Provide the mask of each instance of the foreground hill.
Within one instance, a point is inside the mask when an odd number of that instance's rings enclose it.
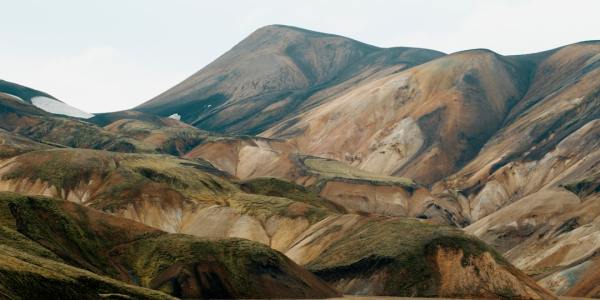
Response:
[[[270,127],[276,122],[293,115],[311,105],[316,105],[331,96],[342,92],[369,77],[376,77],[379,71],[387,73],[410,67],[443,55],[436,51],[412,48],[397,48],[383,49],[338,36],[281,25],[272,25],[257,30],[221,57],[178,85],[135,109],[164,116],[179,114],[185,122],[206,130],[231,133],[256,134]]]
[[[101,275],[118,279],[129,283],[163,291],[174,296],[186,298],[320,298],[338,296],[336,292],[312,274],[296,265],[284,256],[258,243],[237,239],[207,240],[185,235],[168,234],[132,221],[115,217],[65,201],[40,197],[28,197],[3,192],[0,196],[3,231],[18,230],[12,235],[21,238],[20,248],[34,257],[36,248],[44,249],[44,255],[49,249],[53,255],[49,258],[33,258],[25,254],[17,255],[7,247],[0,248],[16,259],[23,260],[31,259],[45,267],[49,265],[46,275],[59,282],[65,277],[88,273],[74,268],[63,266],[62,262]],[[120,292],[117,282],[95,275],[88,283],[82,282],[64,286],[60,285],[39,293],[48,295],[77,294],[97,289],[107,294]],[[0,285],[13,289],[28,289],[24,286],[16,286],[15,278],[0,279]],[[150,291],[121,283],[121,290],[130,293],[143,291],[153,296]],[[32,267],[32,276],[28,279],[35,290],[50,283],[42,280],[41,286],[32,281],[38,269]],[[71,273],[63,274],[53,267],[62,268]],[[102,283],[95,286],[94,279]],[[158,299],[160,293],[154,293]],[[111,288],[110,283],[117,285]]]

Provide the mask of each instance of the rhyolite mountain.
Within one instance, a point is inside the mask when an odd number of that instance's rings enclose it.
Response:
[[[218,59],[168,91],[131,110],[97,115],[85,120],[59,116],[39,109],[14,92],[0,95],[0,190],[13,193],[0,194],[0,253],[9,263],[0,264],[0,292],[17,299],[25,285],[63,298],[80,293],[102,296],[115,294],[138,298],[323,298],[342,294],[468,298],[554,299],[556,295],[599,297],[600,155],[600,41],[582,42],[538,53],[506,56],[482,48],[449,54],[418,48],[380,48],[338,36],[288,26],[276,25],[260,28]]]
[[[178,113],[186,123],[211,131],[246,134],[256,134],[270,127],[277,122],[294,115],[307,108],[318,104],[337,94],[344,92],[363,80],[410,67],[441,56],[443,53],[431,50],[412,48],[379,48],[343,37],[288,26],[274,25],[259,29],[209,65],[171,89],[136,108],[140,111],[166,116]]]

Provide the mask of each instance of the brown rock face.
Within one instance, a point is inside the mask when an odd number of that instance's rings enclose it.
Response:
[[[479,256],[465,259],[464,254],[461,250],[438,248],[430,259],[431,263],[435,265],[439,277],[440,285],[438,289],[438,295],[442,297],[471,297],[513,299],[556,299],[548,292],[538,287],[533,280],[519,272],[516,274],[509,271],[513,267],[499,265],[490,254],[486,252]]]
[[[501,125],[510,108],[525,92],[526,69],[518,64],[489,51],[475,50],[449,55],[398,73],[391,74],[382,78],[365,82],[321,105],[296,117],[293,126],[283,123],[263,133],[266,137],[286,137],[294,141],[302,152],[329,157],[348,162],[366,170],[389,174],[397,174],[412,178],[421,183],[432,183],[452,173],[473,157],[484,143]],[[482,119],[486,121],[486,126],[481,126]]]

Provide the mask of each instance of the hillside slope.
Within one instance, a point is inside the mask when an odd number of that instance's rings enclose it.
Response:
[[[264,132],[262,136],[291,139],[299,148],[300,152],[342,160],[363,169],[389,175],[394,174],[411,178],[420,183],[430,184],[454,172],[476,155],[481,146],[501,127],[512,106],[526,93],[529,69],[525,66],[486,50],[472,50],[449,55],[409,69],[358,85],[346,93],[339,94],[329,102],[297,116],[292,121],[282,123]]]
[[[322,298],[336,296],[339,294],[312,274],[296,265],[284,256],[258,243],[237,239],[207,240],[185,235],[168,234],[132,221],[115,217],[65,201],[41,197],[28,197],[7,193],[0,193],[0,209],[5,217],[7,208],[14,219],[2,219],[2,225],[15,227],[19,233],[52,252],[70,265],[130,283],[162,291],[180,298]],[[53,274],[51,269],[48,273],[60,278],[60,273]],[[47,260],[42,262],[52,265]]]

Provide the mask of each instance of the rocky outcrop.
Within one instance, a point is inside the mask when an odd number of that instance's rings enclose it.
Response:
[[[387,295],[421,297],[535,299],[555,299],[552,295],[511,265],[493,250],[477,239],[464,235],[460,230],[428,224],[422,221],[393,218],[371,218],[357,221],[351,228],[351,232],[334,241],[317,256],[313,256],[306,264],[308,268],[345,293],[363,295]]]

